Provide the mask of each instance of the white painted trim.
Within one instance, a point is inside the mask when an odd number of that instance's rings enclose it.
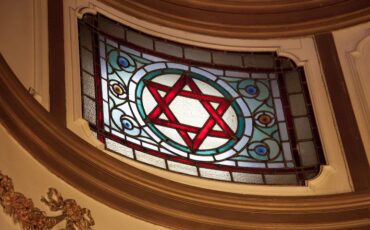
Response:
[[[44,108],[49,111],[50,107],[49,86],[49,69],[48,46],[48,13],[47,0],[33,0],[34,31],[34,94],[34,98],[41,103]]]
[[[110,18],[133,28],[155,36],[178,42],[207,48],[234,51],[275,51],[280,55],[290,58],[300,66],[304,66],[313,105],[328,165],[322,167],[320,175],[307,182],[307,186],[285,186],[249,185],[215,181],[208,180],[172,173],[121,157],[104,150],[108,154],[138,168],[177,182],[205,188],[243,194],[289,196],[316,195],[343,193],[353,191],[344,153],[326,86],[313,38],[309,37],[286,39],[257,40],[249,39],[230,39],[219,37],[213,37],[181,31],[156,25],[125,14],[94,0],[75,1],[69,0],[64,2],[65,30],[66,86],[67,106],[67,126],[78,135],[93,145],[102,149],[103,147],[89,132],[87,122],[82,119],[81,107],[80,71],[77,35],[77,17],[81,17],[82,12],[98,12]]]
[[[360,133],[366,152],[368,161],[370,166],[370,78],[370,67],[369,63],[370,53],[370,22],[349,28],[334,32],[334,38],[337,48],[339,58],[342,68],[346,84],[359,128]]]

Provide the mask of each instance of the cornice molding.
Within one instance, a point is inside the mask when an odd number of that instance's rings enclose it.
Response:
[[[113,208],[146,221],[172,228],[181,229],[207,228],[216,229],[268,229],[272,228],[295,229],[306,229],[309,223],[311,229],[359,228],[370,225],[370,191],[333,195],[309,197],[263,197],[215,191],[182,184],[162,178],[140,170],[116,159],[89,144],[60,124],[39,104],[32,97],[23,87],[1,56],[0,61],[0,122],[17,141],[35,158],[52,172],[77,189],[105,204]]]
[[[366,0],[314,0],[310,1],[284,0],[265,0],[261,1],[249,0],[245,1],[235,0],[224,1],[210,0],[205,1],[195,0],[139,0],[135,1],[125,0],[97,0],[100,2],[124,13],[153,23],[175,29],[196,33],[220,37],[241,38],[255,38],[262,39],[288,37],[311,35],[343,28],[362,23],[370,20],[370,2]]]

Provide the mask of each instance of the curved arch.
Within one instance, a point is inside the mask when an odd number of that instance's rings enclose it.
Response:
[[[136,1],[118,0],[112,1],[100,0],[98,1],[122,12],[153,23],[180,30],[214,36],[234,38],[267,38],[288,37],[308,35],[329,31],[346,27],[368,21],[370,18],[370,5],[369,1],[363,0],[351,0],[331,1],[325,0],[303,1],[274,1],[270,0],[262,1],[221,1],[212,0],[208,1],[190,0],[160,0],[156,1],[144,0]]]

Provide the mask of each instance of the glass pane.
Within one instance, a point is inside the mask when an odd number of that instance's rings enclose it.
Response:
[[[311,113],[312,109],[303,70],[287,58],[278,57],[275,52],[230,52],[191,47],[149,36],[112,21],[99,14],[95,16],[87,15],[79,22],[80,30],[81,69],[84,116],[106,148],[126,157],[151,165],[174,172],[211,179],[231,181],[240,183],[304,185],[304,180],[316,174],[323,158],[315,120]]]

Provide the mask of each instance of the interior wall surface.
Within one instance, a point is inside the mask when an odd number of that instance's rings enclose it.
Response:
[[[47,45],[45,35],[42,29],[37,29],[45,23],[39,16],[45,13],[46,0],[22,0],[14,1],[0,0],[0,28],[2,32],[0,36],[0,51],[26,89],[30,89],[35,98],[47,109],[49,108],[48,91],[48,78]],[[35,159],[11,136],[4,126],[0,125],[0,169],[2,173],[11,177],[15,186],[15,190],[32,199],[35,205],[49,214],[53,215],[40,200],[41,196],[45,196],[49,187],[54,187],[66,198],[75,199],[80,206],[90,209],[95,222],[94,229],[165,229],[165,228],[125,214],[109,207],[86,195],[68,184],[52,173]],[[339,56],[343,69],[358,123],[370,163],[370,141],[369,122],[366,115],[369,110],[370,90],[369,81],[364,80],[370,74],[367,62],[370,51],[368,39],[370,23],[334,32],[334,36],[338,50]],[[9,216],[0,211],[0,229],[7,230],[20,229],[19,225],[14,224]],[[134,163],[132,164],[145,170],[153,170],[164,177],[167,175],[161,171]],[[300,42],[288,41],[286,45],[294,48]],[[349,191],[348,186],[344,188],[338,188],[338,192]],[[80,130],[80,135],[87,135],[85,131]],[[362,58],[356,59],[359,53]],[[253,189],[258,193],[258,187]],[[352,81],[355,77],[358,81]],[[359,99],[364,102],[360,104]]]
[[[48,55],[47,6],[47,0],[26,0],[14,1],[0,0],[0,26],[1,30],[0,37],[0,52],[5,58],[26,89],[33,95],[35,99],[41,103],[45,109],[49,109],[49,77],[48,72],[49,68]]]
[[[164,229],[164,228],[133,217],[113,209],[87,196],[69,185],[49,171],[35,159],[15,140],[12,137],[4,127],[0,125],[0,170],[4,175],[8,175],[13,181],[15,191],[24,194],[27,198],[31,198],[37,208],[47,212],[48,215],[52,216],[57,214],[49,211],[47,206],[40,201],[42,196],[46,196],[49,187],[55,188],[66,198],[75,199],[80,206],[90,209],[95,222],[94,229]],[[35,39],[35,15],[36,8],[40,9],[40,4],[47,2],[43,0],[39,1],[23,0],[12,1],[0,0],[0,27],[2,32],[0,34],[0,51],[26,89],[33,88],[40,77],[36,71],[38,67],[36,62],[41,60],[36,59],[37,47]],[[0,207],[0,230],[10,230],[21,229],[18,224],[14,224],[10,216],[6,215]],[[57,227],[62,228],[65,222],[63,222]]]
[[[339,59],[341,64],[352,105],[354,110],[361,136],[365,149],[367,155],[367,159],[370,166],[370,120],[369,116],[370,112],[370,80],[369,82],[370,70],[369,62],[370,54],[370,22],[335,31],[333,33],[338,53]]]

